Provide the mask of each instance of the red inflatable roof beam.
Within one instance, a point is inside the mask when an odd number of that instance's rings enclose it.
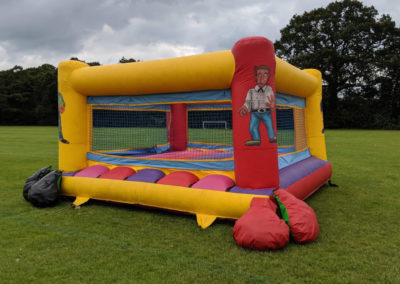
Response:
[[[160,179],[157,183],[158,184],[173,185],[177,186],[188,187],[198,181],[199,179],[197,176],[192,173],[184,171],[178,171],[169,174]]]

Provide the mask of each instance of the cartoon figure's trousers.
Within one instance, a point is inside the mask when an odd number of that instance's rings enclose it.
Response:
[[[267,112],[261,113],[260,113],[256,111],[251,112],[251,117],[249,126],[249,130],[253,141],[254,140],[260,141],[261,140],[259,130],[259,125],[261,120],[266,127],[269,139],[271,139],[275,137],[275,133],[273,128],[273,124],[271,116],[270,110],[265,111]]]

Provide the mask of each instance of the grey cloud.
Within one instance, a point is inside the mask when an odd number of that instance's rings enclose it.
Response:
[[[243,37],[257,35],[267,37],[274,41],[279,38],[279,30],[283,28],[294,14],[301,14],[306,10],[326,6],[330,1],[306,0],[301,1],[287,0],[277,1],[253,0],[169,0],[71,0],[67,1],[39,0],[7,1],[3,0],[0,3],[0,58],[0,69],[9,68],[16,64],[21,65],[47,63],[55,64],[72,56],[80,55],[102,63],[110,63],[118,55],[136,58],[140,54],[142,61],[185,53],[185,49],[204,52],[230,49],[237,40]],[[390,4],[386,1],[366,0],[368,6],[375,3],[375,7],[381,12],[377,5],[382,2],[385,8]],[[173,47],[183,50],[176,54]],[[398,18],[398,8],[392,9]],[[30,58],[29,62],[23,58]]]

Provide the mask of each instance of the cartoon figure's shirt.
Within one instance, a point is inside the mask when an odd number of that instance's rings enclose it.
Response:
[[[251,111],[273,107],[274,107],[274,94],[272,89],[270,86],[266,85],[261,88],[257,85],[256,84],[255,88],[249,89],[245,100],[244,104],[249,111]]]

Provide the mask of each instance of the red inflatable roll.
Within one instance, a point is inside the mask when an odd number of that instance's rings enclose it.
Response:
[[[102,178],[109,179],[123,180],[132,175],[136,173],[136,171],[131,168],[122,166],[121,167],[117,167],[103,174],[98,178]]]
[[[173,185],[177,186],[188,187],[198,181],[199,179],[197,176],[190,172],[182,171],[176,171],[165,176],[159,180],[158,180],[157,184]]]

